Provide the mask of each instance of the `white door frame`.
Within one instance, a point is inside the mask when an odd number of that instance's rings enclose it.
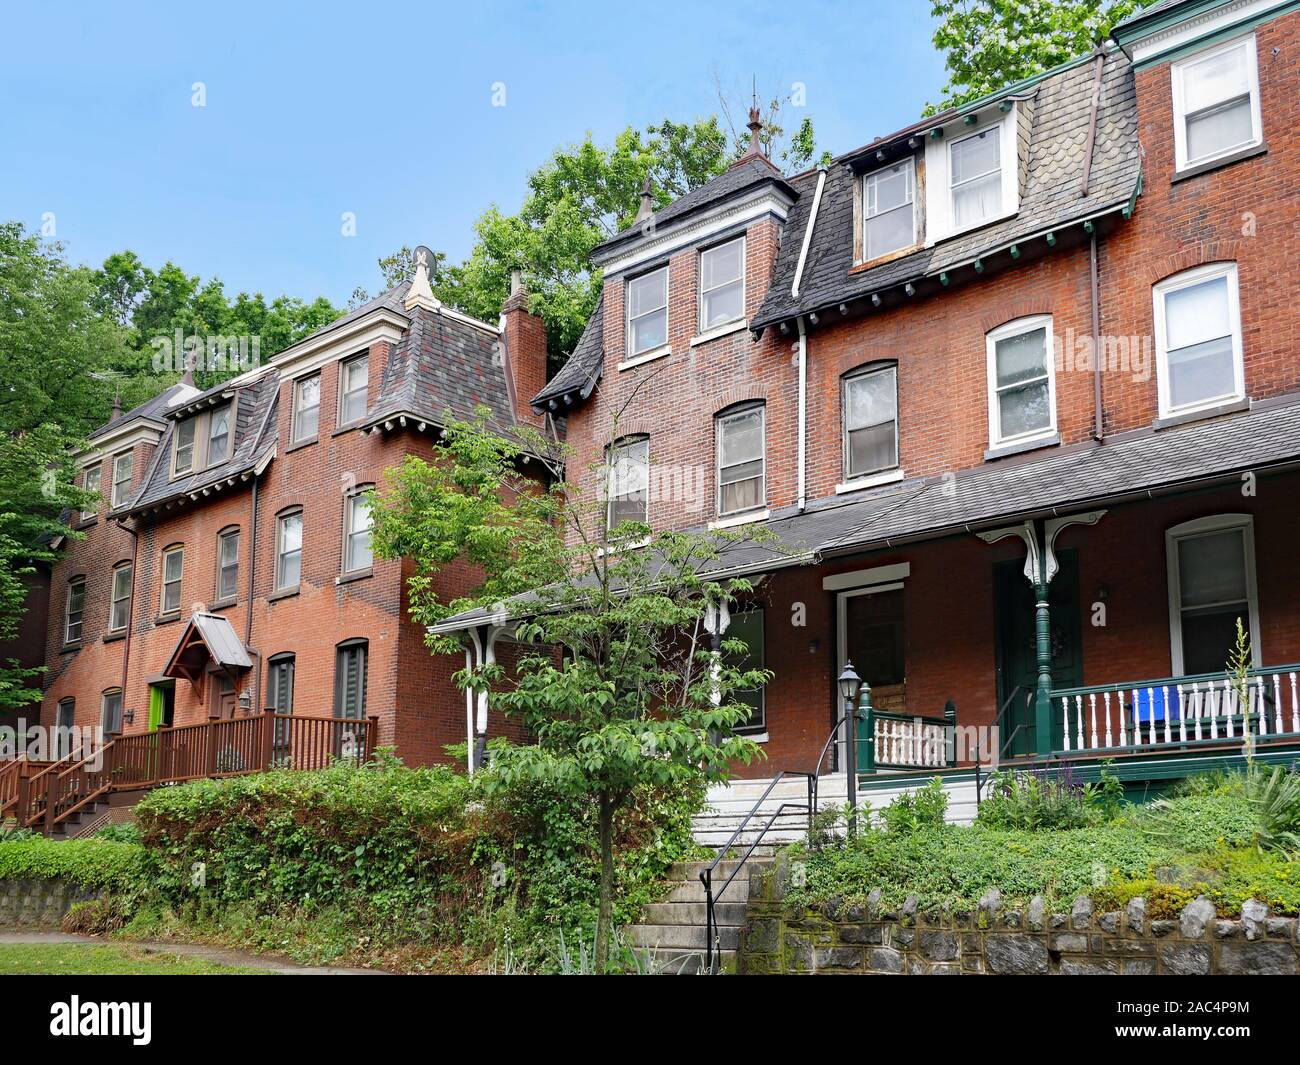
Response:
[[[846,604],[848,599],[897,590],[904,590],[904,582],[900,580],[886,583],[868,585],[836,591],[836,658],[835,681],[844,669],[847,654]],[[839,728],[836,742],[837,754],[837,765],[845,766],[847,734],[845,728]],[[844,709],[838,691],[838,683],[833,683],[835,709],[832,720],[838,719]]]

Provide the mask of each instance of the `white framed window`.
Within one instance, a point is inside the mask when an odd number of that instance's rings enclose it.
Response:
[[[218,534],[218,568],[216,593],[219,601],[233,600],[237,596],[238,584],[240,529],[234,528],[225,530]]]
[[[183,546],[176,546],[165,549],[162,556],[162,571],[160,613],[166,615],[178,613],[181,605],[181,597],[184,551]]]
[[[992,220],[1000,215],[1002,202],[1002,161],[999,129],[995,127],[972,134],[952,142],[949,153],[949,178],[951,198],[951,216],[955,230],[965,230]]]
[[[759,405],[716,417],[717,465],[717,503],[719,517],[762,507],[765,503],[765,407]]]
[[[843,381],[842,411],[843,421],[843,468],[846,481],[896,468],[898,464],[897,391],[897,371],[894,365],[861,368],[846,375]]]
[[[86,581],[83,577],[70,581],[65,608],[65,644],[72,644],[82,640],[86,586]]]
[[[1199,267],[1159,282],[1153,289],[1156,336],[1159,413],[1163,418],[1244,399],[1245,391],[1237,263],[1219,263]]]
[[[1213,161],[1261,144],[1263,137],[1255,36],[1220,45],[1171,64],[1171,76],[1175,130],[1176,171],[1181,171]]]
[[[111,492],[111,504],[115,509],[126,504],[130,491],[133,474],[133,453],[129,451],[115,456],[113,460],[113,478]]]
[[[206,466],[212,466],[225,461],[229,457],[231,438],[231,429],[232,407],[228,404],[211,412],[208,424]]]
[[[101,700],[102,711],[101,718],[102,733],[106,737],[116,736],[122,732],[122,717],[123,695],[122,690],[118,688],[106,690],[102,695]]]
[[[668,268],[665,266],[651,272],[629,280],[627,284],[627,356],[631,359],[668,344],[668,312],[667,308]]]
[[[116,567],[112,575],[109,626],[110,632],[119,632],[125,630],[129,620],[133,581],[133,567],[127,564]]]
[[[371,534],[373,519],[369,498],[364,492],[369,485],[346,497],[345,509],[344,573],[351,573],[366,570],[372,566]]]
[[[93,493],[98,497],[101,492],[102,466],[98,463],[86,468],[83,479],[83,486],[86,491]],[[99,503],[97,499],[94,503],[94,508],[88,511],[82,510],[81,515],[82,521],[97,517]]]
[[[1019,174],[1017,136],[1018,111],[1014,105],[1005,115],[994,110],[990,115],[982,116],[975,131],[967,131],[963,124],[948,130],[946,136],[927,140],[925,150],[925,241],[930,244],[1016,213],[1019,199]]]
[[[607,459],[607,528],[611,530],[624,521],[648,523],[648,438],[641,437],[614,444]]]
[[[1056,431],[1056,421],[1052,321],[1051,315],[1040,315],[1009,322],[986,335],[990,442],[993,447],[1049,437]]]
[[[865,175],[863,179],[862,203],[863,227],[863,260],[868,261],[917,244],[917,228],[915,161],[910,157],[892,165]]]
[[[700,252],[700,298],[699,331],[702,333],[745,318],[745,238],[741,237]]]
[[[340,365],[339,406],[339,425],[348,425],[361,419],[366,413],[368,397],[368,353],[344,361]]]
[[[1175,676],[1210,674],[1223,675],[1236,638],[1236,623],[1239,618],[1249,637],[1256,667],[1262,662],[1255,567],[1253,520],[1250,514],[1223,514],[1199,518],[1168,529],[1166,535],[1172,668]]]
[[[174,436],[172,475],[176,477],[192,472],[194,466],[196,435],[198,417],[194,416],[186,419],[177,424]]]
[[[291,442],[296,443],[314,439],[319,433],[320,375],[318,373],[300,379],[294,383],[294,400],[292,424]]]
[[[303,529],[303,516],[300,510],[279,517],[277,526],[275,585],[277,591],[295,588],[300,584],[301,572]]]

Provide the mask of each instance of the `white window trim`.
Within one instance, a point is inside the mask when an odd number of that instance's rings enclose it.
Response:
[[[715,416],[715,512],[719,521],[750,515],[767,508],[766,419],[765,403],[760,402],[725,414]],[[723,434],[722,427],[724,422],[755,413],[759,412],[761,425],[762,495],[760,502],[754,506],[732,511],[722,511],[722,446]],[[715,523],[712,527],[721,527]]]
[[[194,474],[198,465],[199,449],[199,415],[193,415],[178,422],[172,436],[171,461],[170,478],[174,479],[184,476],[190,476]],[[189,444],[190,457],[188,468],[180,469],[177,462],[179,453],[180,434],[181,428],[186,425],[193,426],[193,435]]]
[[[840,391],[841,419],[841,468],[845,479],[835,490],[851,491],[857,488],[902,479],[900,444],[898,369],[897,362],[859,368],[842,375]],[[894,439],[895,463],[891,466],[853,476],[849,475],[850,457],[847,392],[852,382],[883,373],[892,373],[894,381]]]
[[[1184,676],[1184,665],[1181,623],[1181,593],[1178,562],[1178,545],[1180,541],[1202,535],[1236,529],[1243,530],[1243,540],[1251,649],[1254,667],[1261,667],[1263,658],[1259,635],[1260,630],[1253,527],[1253,515],[1242,513],[1230,513],[1209,516],[1185,522],[1166,530],[1167,592],[1171,647],[1172,677]]]
[[[612,522],[612,508],[616,498],[609,490],[619,451],[645,444],[646,493],[644,516],[640,521],[644,524],[650,524],[650,451],[648,435],[639,435],[620,441],[616,441],[607,448],[606,461],[601,470],[605,500],[605,533],[609,532],[616,527]],[[632,546],[644,546],[643,542]]]
[[[217,601],[223,603],[232,601],[238,597],[239,559],[242,536],[239,526],[223,529],[217,536],[216,567],[216,591]],[[230,565],[235,569],[235,590],[228,596],[223,596],[221,592],[223,574],[227,566],[223,562],[223,552],[225,543],[232,536],[235,540],[235,554],[234,561]]]
[[[1013,215],[1018,211],[1019,189],[1019,157],[1017,146],[1018,105],[1013,105],[1007,113],[1001,115],[995,110],[990,113],[998,116],[996,122],[989,120],[968,131],[962,126],[946,132],[951,135],[936,139],[926,139],[926,246]],[[951,200],[951,146],[994,127],[1000,129],[999,156],[1001,172],[1002,205],[999,213],[970,227],[956,228],[953,218]]]
[[[633,319],[630,309],[630,287],[634,284],[662,271],[664,278],[664,305],[662,309],[665,316],[665,336],[669,336],[670,316],[670,268],[668,264],[639,274],[626,280],[624,291],[625,307],[624,311],[625,325],[625,358],[620,367],[635,365],[670,352],[669,343],[641,352],[634,352],[632,347]],[[637,317],[646,317],[650,314],[660,312],[658,308]]]
[[[1158,411],[1161,418],[1212,409],[1245,398],[1244,365],[1239,298],[1238,270],[1236,262],[1207,264],[1165,279],[1153,286],[1153,303],[1157,356]],[[1221,276],[1229,278],[1228,289],[1228,308],[1233,350],[1234,372],[1234,389],[1232,393],[1208,398],[1199,402],[1178,407],[1171,406],[1169,396],[1169,376],[1165,308],[1165,295]]]
[[[697,276],[699,280],[697,287],[697,324],[698,336],[714,336],[724,329],[734,328],[746,322],[747,294],[747,263],[746,259],[747,247],[746,238],[743,234],[737,237],[714,244],[702,249],[699,253],[697,261]],[[736,318],[730,319],[706,330],[703,319],[705,290],[703,283],[703,259],[708,253],[716,251],[736,243],[740,243],[740,273],[738,278],[741,288],[741,314]],[[735,279],[715,286],[707,291],[713,291],[735,283]]]
[[[344,518],[344,531],[342,547],[341,574],[347,576],[364,573],[373,569],[373,544],[371,548],[371,560],[366,565],[357,567],[348,567],[351,538],[361,531],[354,526],[358,500],[362,500],[366,493],[375,487],[372,483],[359,486],[345,497]],[[367,530],[373,534],[373,514],[370,514],[371,523]]]
[[[617,368],[621,371],[631,369],[639,366],[671,355],[672,351],[671,345],[667,344],[652,349],[633,358],[622,361],[617,364]]]
[[[370,371],[369,354],[367,350],[340,361],[339,370],[337,426],[342,427],[355,424],[363,421],[368,410]],[[366,397],[367,402],[361,414],[356,418],[347,421],[344,416],[346,399],[354,392],[361,393]],[[349,369],[363,360],[366,364],[366,374],[361,386],[350,391],[344,391]]]
[[[725,324],[691,338],[689,346],[694,347],[725,336],[742,331],[748,328],[748,318],[742,318]]]
[[[87,465],[83,473],[82,485],[86,491],[93,492],[99,496],[100,503],[102,503],[102,487],[103,465],[101,461]],[[88,521],[98,516],[99,504],[95,504],[94,509],[88,511],[82,510],[80,516],[82,521]],[[95,471],[98,483],[93,489],[89,484],[91,471]]]
[[[991,449],[1004,446],[1049,439],[1057,435],[1057,420],[1054,341],[1052,315],[1025,316],[1002,325],[986,333],[986,361],[989,437]],[[1002,435],[1000,423],[1000,409],[997,402],[996,381],[996,346],[998,341],[1041,327],[1045,327],[1045,363],[1047,372],[1049,407],[1049,422],[1046,427],[1010,436]]]
[[[203,465],[205,469],[224,463],[230,458],[234,450],[236,423],[236,411],[234,402],[216,406],[206,413],[206,420],[202,427],[204,432],[204,446]],[[211,454],[212,436],[212,428],[217,416],[224,412],[227,416],[227,426],[225,452],[220,458],[216,458]]]
[[[304,510],[298,509],[277,516],[275,548],[275,559],[273,576],[275,592],[290,591],[301,586],[303,553],[302,540],[305,536]],[[285,523],[292,518],[299,518],[300,536],[299,559],[299,580],[293,585],[283,585],[282,563],[284,554],[284,533]]]
[[[162,552],[159,591],[159,610],[160,616],[169,616],[175,614],[179,614],[182,606],[181,600],[183,593],[184,547],[182,545],[167,548]],[[171,555],[180,555],[181,573],[174,582],[167,582],[167,562]],[[166,591],[169,583],[177,583],[182,591],[178,594],[177,605],[169,609],[166,604]]]
[[[292,400],[290,444],[305,443],[319,438],[320,430],[321,386],[320,372],[317,371],[294,380],[292,384]],[[299,397],[302,386],[314,377],[316,377],[318,393],[315,408],[317,412],[317,423],[315,432],[309,436],[300,436],[298,422],[300,411]]]
[[[85,622],[86,593],[89,581],[83,577],[69,581],[65,600],[64,625],[64,644],[69,645],[82,642],[84,636]],[[77,585],[81,585],[82,602],[80,612],[79,629],[76,637],[70,636],[71,608],[73,590]]]
[[[1262,120],[1256,39],[1253,33],[1196,53],[1172,63],[1170,69],[1175,149],[1175,174],[1229,157],[1263,144]],[[1185,115],[1183,109],[1185,72],[1189,67],[1215,55],[1244,46],[1247,54],[1247,71],[1251,101],[1252,136],[1249,142],[1233,146],[1207,156],[1189,160],[1187,155]]]
[[[861,201],[861,256],[860,263],[869,262],[897,255],[921,244],[920,224],[921,205],[919,201],[922,190],[919,185],[915,155],[884,165],[862,175],[860,189]],[[868,216],[868,195],[867,190],[870,179],[905,162],[911,162],[912,206],[912,239],[906,244],[874,257],[869,254],[867,234]]]
[[[708,526],[708,530],[717,530],[740,526],[765,521],[770,517],[770,511],[766,506],[761,509],[750,509],[738,512],[710,522]]]
[[[108,626],[108,631],[112,633],[125,632],[130,625],[132,608],[134,576],[134,568],[132,564],[128,563],[113,568],[110,576],[110,594]],[[113,618],[118,602],[123,602],[127,604],[125,621],[121,626],[114,626]],[[116,595],[118,576],[119,572],[127,572],[129,576],[125,595],[119,599]]]
[[[113,456],[111,471],[112,480],[110,486],[110,498],[111,506],[115,509],[125,505],[127,500],[118,498],[118,486],[119,482],[118,471],[119,464],[123,462],[132,462],[131,478],[125,482],[123,491],[125,495],[129,496],[135,471],[133,461],[134,451],[124,451]]]

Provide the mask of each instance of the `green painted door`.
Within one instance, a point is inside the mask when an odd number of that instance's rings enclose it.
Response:
[[[998,672],[998,707],[1012,701],[1004,717],[1000,740],[1006,757],[1047,752],[1035,741],[1033,708],[1029,698],[1035,690],[1037,679],[1034,590],[1025,576],[1023,558],[994,565],[995,620]],[[1063,551],[1057,556],[1061,568],[1051,583],[1049,599],[1051,624],[1053,684],[1057,688],[1083,684],[1078,565],[1077,551]],[[1061,736],[1052,735],[1048,749],[1059,747]],[[1055,731],[1059,733],[1060,723],[1053,714]]]
[[[165,702],[165,696],[162,687],[152,684],[149,689],[149,705],[148,730],[153,733],[162,725]]]

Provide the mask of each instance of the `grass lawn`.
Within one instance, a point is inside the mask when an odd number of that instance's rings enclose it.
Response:
[[[131,946],[59,943],[55,944],[0,944],[0,974],[35,975],[264,975],[264,970],[220,964],[199,957],[149,952]]]

